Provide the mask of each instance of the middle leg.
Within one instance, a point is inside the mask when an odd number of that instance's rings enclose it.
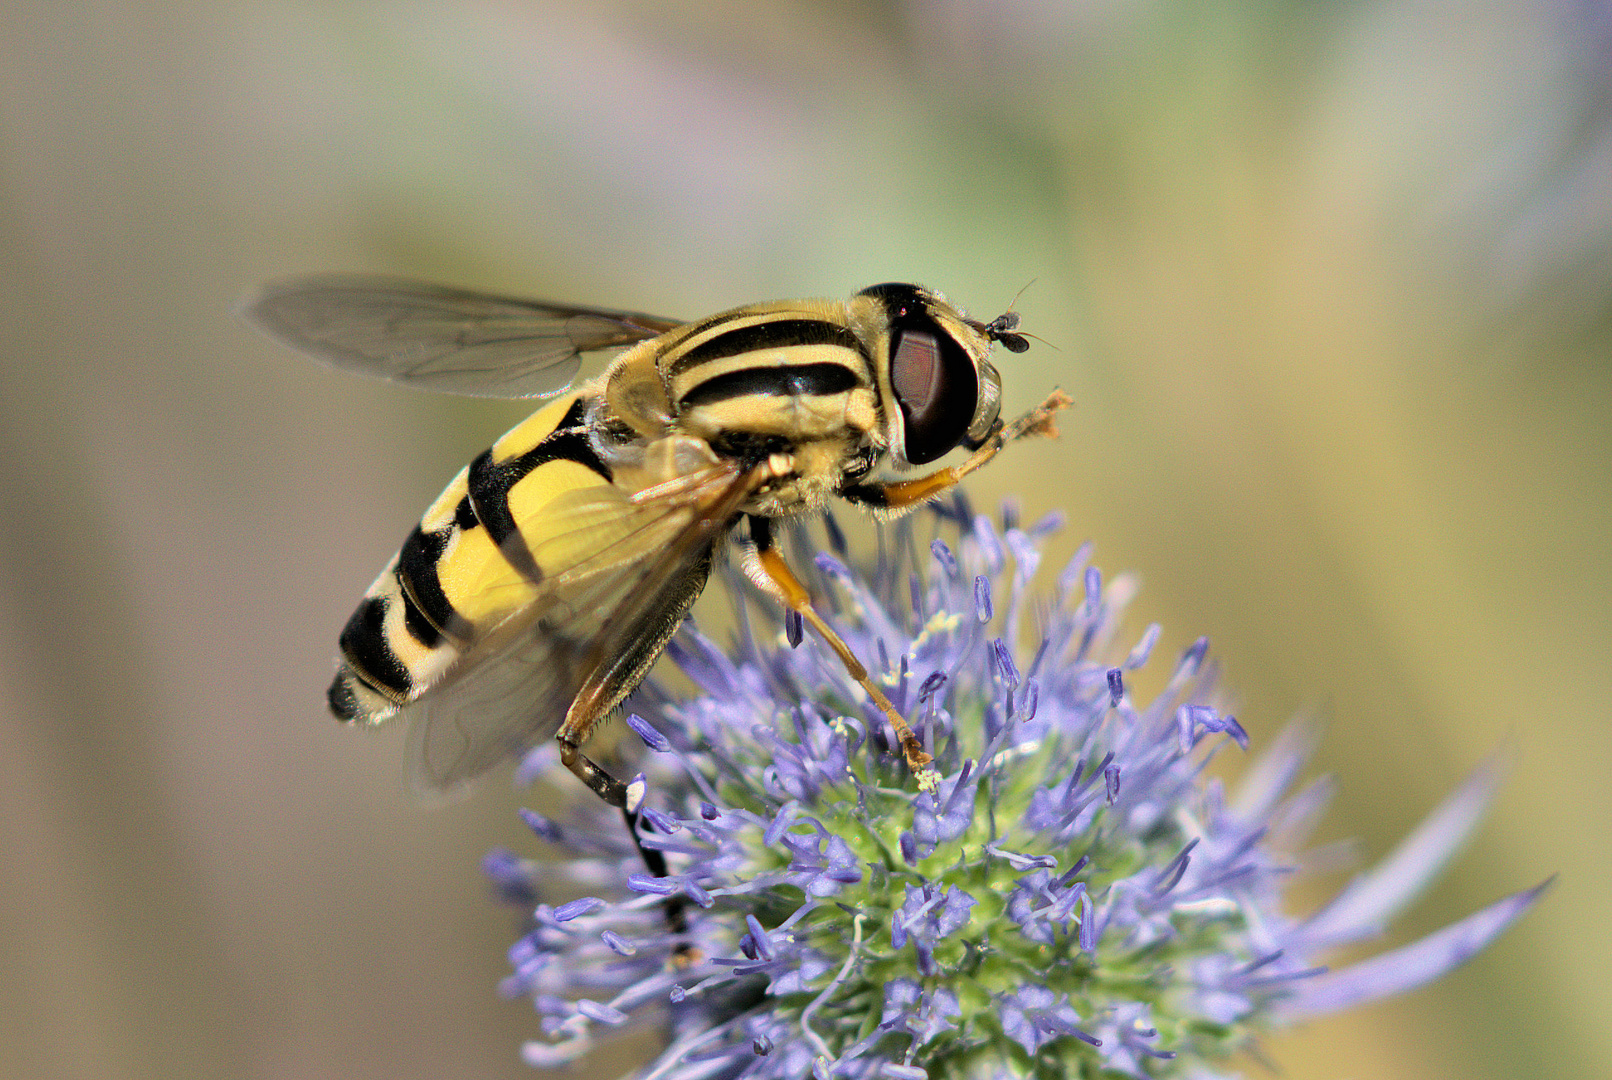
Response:
[[[869,676],[867,670],[844,641],[813,607],[809,593],[777,550],[770,519],[751,515],[749,522],[754,546],[744,559],[747,576],[761,589],[801,616],[833,650],[852,677],[891,722],[908,764],[923,790],[933,791],[940,778],[930,764],[932,759],[905,718]]]

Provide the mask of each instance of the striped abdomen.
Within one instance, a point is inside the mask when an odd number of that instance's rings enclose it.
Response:
[[[332,711],[343,720],[378,723],[440,681],[465,650],[506,618],[531,604],[540,594],[543,573],[531,552],[547,533],[565,525],[543,514],[543,505],[576,488],[611,484],[610,471],[593,451],[583,426],[586,395],[574,392],[557,399],[502,437],[450,483],[367,593],[339,637],[343,662],[327,694]]]

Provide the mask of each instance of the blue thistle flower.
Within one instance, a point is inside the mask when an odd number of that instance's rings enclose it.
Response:
[[[534,1067],[572,1061],[606,1035],[654,1024],[667,1039],[642,1079],[865,1077],[1213,1077],[1229,1055],[1272,1026],[1413,988],[1467,960],[1518,917],[1545,886],[1512,895],[1419,942],[1333,972],[1318,962],[1329,950],[1370,937],[1422,890],[1473,829],[1496,785],[1497,769],[1483,766],[1389,857],[1308,918],[1286,916],[1280,901],[1330,788],[1323,782],[1292,790],[1313,741],[1303,728],[1284,732],[1229,797],[1203,767],[1228,742],[1247,748],[1243,727],[1216,707],[1205,640],[1188,647],[1159,696],[1142,705],[1132,699],[1127,675],[1148,662],[1159,632],[1151,626],[1127,653],[1114,640],[1133,581],[1103,581],[1083,547],[1045,598],[1029,591],[1053,517],[1027,529],[970,516],[960,501],[935,516],[946,536],[923,548],[910,521],[886,531],[880,561],[865,575],[848,568],[841,533],[829,522],[830,552],[815,555],[815,595],[933,752],[940,785],[921,793],[883,717],[826,647],[775,616],[769,602],[737,604],[740,632],[730,652],[686,626],[667,652],[701,691],[685,702],[648,688],[628,722],[651,750],[641,842],[665,854],[669,876],[648,875],[613,811],[585,804],[566,825],[524,811],[534,833],[569,857],[541,864],[496,851],[486,865],[499,893],[532,913],[502,991],[534,1001],[542,1033],[523,1050]],[[561,888],[589,894],[556,906],[532,898]],[[524,763],[529,775],[553,764],[546,748]]]

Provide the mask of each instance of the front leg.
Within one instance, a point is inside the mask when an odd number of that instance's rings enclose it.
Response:
[[[840,497],[868,507],[881,517],[898,514],[938,495],[987,463],[1008,443],[1024,437],[1041,436],[1054,437],[1057,433],[1051,419],[1056,412],[1072,404],[1072,400],[1060,390],[1054,390],[1043,403],[1010,423],[998,425],[973,454],[959,465],[942,469],[910,480],[852,485],[841,490]]]

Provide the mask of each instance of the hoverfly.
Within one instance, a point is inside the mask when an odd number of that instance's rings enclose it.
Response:
[[[429,509],[365,596],[340,636],[341,662],[327,698],[338,719],[368,725],[406,716],[414,787],[426,794],[453,793],[501,761],[554,737],[565,766],[633,823],[642,791],[615,778],[582,753],[594,729],[642,680],[707,582],[714,556],[740,518],[750,523],[740,562],[750,580],[821,634],[891,724],[908,765],[926,788],[936,781],[920,739],[822,617],[775,545],[772,521],[821,509],[835,496],[888,515],[917,506],[988,462],[1008,441],[1053,432],[1051,417],[1069,401],[1059,392],[1011,424],[999,419],[1001,379],[987,356],[997,342],[1015,353],[1028,348],[1012,312],[985,324],[968,318],[937,294],[911,284],[876,284],[843,301],[809,300],[753,304],[687,323],[635,313],[528,301],[391,279],[337,276],[296,279],[266,287],[244,304],[244,316],[269,335],[334,366],[421,388],[484,396],[553,398],[464,468]],[[880,479],[875,470],[887,461],[900,471],[935,461],[960,445],[972,452],[962,463],[907,480]],[[572,385],[584,352],[625,348],[598,379]]]

